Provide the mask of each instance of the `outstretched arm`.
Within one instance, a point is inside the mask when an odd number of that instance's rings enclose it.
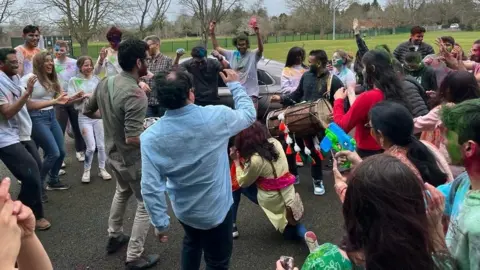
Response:
[[[212,21],[209,26],[210,37],[212,41],[212,43],[214,50],[218,51],[220,54],[225,55],[225,51],[226,51],[224,48],[220,47],[215,35],[215,32],[216,22]]]

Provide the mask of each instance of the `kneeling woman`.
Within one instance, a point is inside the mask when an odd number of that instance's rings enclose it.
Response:
[[[236,152],[230,154],[235,163],[237,180],[241,187],[247,187],[253,184],[257,184],[258,190],[257,198],[260,206],[276,229],[282,233],[286,238],[295,239],[304,239],[305,235],[307,231],[303,225],[297,222],[303,211],[303,206],[299,197],[295,192],[294,184],[295,180],[295,176],[290,173],[286,156],[279,141],[270,137],[264,125],[257,121],[250,127],[244,130],[236,136],[235,141]],[[240,158],[246,161],[241,165]]]

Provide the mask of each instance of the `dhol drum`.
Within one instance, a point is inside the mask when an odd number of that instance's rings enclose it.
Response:
[[[288,126],[289,132],[294,134],[299,137],[312,135],[316,135],[326,129],[331,121],[332,107],[326,99],[320,99],[313,102],[305,102],[296,104],[296,105],[285,108],[272,111],[267,115],[266,124],[269,131],[272,136],[277,137],[284,134],[278,129],[281,122],[278,117],[282,112],[284,115],[284,123]]]

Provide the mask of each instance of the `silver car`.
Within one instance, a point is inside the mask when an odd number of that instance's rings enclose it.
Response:
[[[270,98],[272,95],[281,93],[281,75],[284,64],[274,60],[267,59],[263,57],[257,64],[257,70],[259,89],[259,96],[258,113],[257,118],[260,120],[264,120],[267,115],[270,111],[282,108],[282,105],[278,103],[271,103]],[[219,103],[233,108],[234,104],[230,90],[226,86],[221,78],[219,76],[218,83],[218,92],[220,100]],[[181,63],[190,59],[192,57],[181,59],[180,63]],[[210,55],[209,58],[213,58]]]

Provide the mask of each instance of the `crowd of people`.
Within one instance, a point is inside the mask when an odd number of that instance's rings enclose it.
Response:
[[[356,19],[353,24],[358,50],[354,56],[340,48],[329,58],[324,49],[312,50],[308,55],[302,47],[289,49],[281,76],[281,91],[269,97],[269,101],[283,104],[285,109],[323,99],[330,111],[329,119],[347,133],[354,133],[356,151],[321,152],[319,144],[325,130],[300,137],[290,130],[284,121],[287,110],[281,112],[279,128],[285,136],[273,137],[257,113],[260,97],[257,70],[264,48],[259,28],[253,20],[250,25],[257,38],[258,48],[251,50],[248,34],[240,34],[232,40],[235,50],[221,48],[215,36],[216,22],[209,23],[209,34],[214,48],[211,59],[205,46],[194,47],[188,60],[180,62],[185,50],[178,50],[175,60],[161,53],[161,40],[155,35],[143,39],[123,39],[121,30],[113,26],[107,33],[109,47],[102,49],[96,62],[89,56],[69,58],[68,43],[58,40],[51,52],[38,48],[41,37],[39,27],[28,25],[23,29],[24,45],[0,49],[0,159],[22,185],[16,201],[9,194],[10,178],[0,182],[0,226],[2,230],[0,257],[3,263],[23,269],[52,269],[52,265],[35,232],[52,228],[42,207],[48,200],[47,191],[66,190],[70,188],[61,178],[70,165],[65,163],[65,132],[69,125],[73,132],[76,159],[85,165],[80,182],[90,184],[93,156],[98,155],[98,176],[104,180],[116,179],[116,189],[109,215],[107,252],[111,255],[127,244],[126,269],[148,269],[159,261],[159,254],[144,254],[144,244],[151,224],[159,241],[167,243],[169,224],[167,197],[185,233],[181,258],[182,269],[200,269],[202,254],[208,269],[228,269],[235,238],[239,237],[237,215],[242,194],[261,208],[275,229],[287,239],[304,243],[311,252],[301,268],[306,270],[321,269],[480,269],[480,41],[474,42],[469,56],[450,35],[437,39],[438,52],[422,40],[426,32],[422,26],[412,27],[410,39],[392,51],[382,44],[370,50],[361,37]],[[304,207],[295,185],[300,183],[299,166],[310,166],[314,195],[325,195],[324,170],[332,170],[335,190],[342,205],[344,236],[340,244],[318,243],[316,234],[303,223]],[[123,229],[126,205],[133,194],[138,204],[130,236]],[[233,96],[234,108],[221,105],[217,89],[221,78]],[[277,270],[296,270],[292,257],[282,257],[276,264]]]

